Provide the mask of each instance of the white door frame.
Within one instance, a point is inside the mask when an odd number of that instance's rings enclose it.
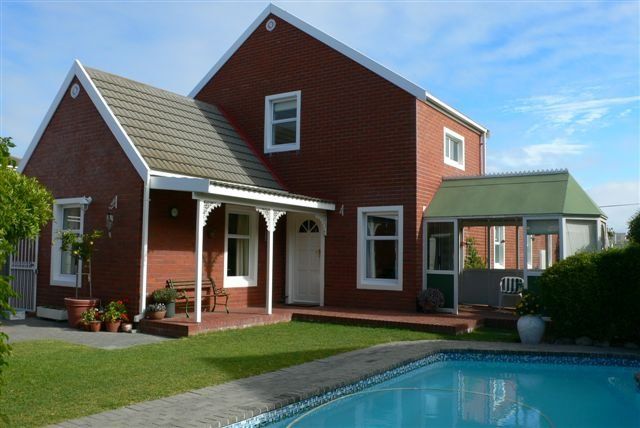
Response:
[[[298,227],[301,222],[305,220],[312,220],[317,224],[320,230],[320,280],[319,305],[324,307],[325,281],[325,249],[326,219],[322,222],[316,214],[288,212],[287,217],[286,274],[286,283],[285,287],[286,293],[286,303],[289,304],[295,303],[293,296],[293,280],[295,276],[294,270],[295,266],[295,240]]]

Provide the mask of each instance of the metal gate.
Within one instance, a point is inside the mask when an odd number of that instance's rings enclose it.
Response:
[[[9,273],[12,277],[11,282],[13,290],[18,293],[18,297],[14,298],[10,298],[9,302],[12,307],[16,309],[23,309],[27,311],[36,311],[37,268],[38,256],[38,238],[34,239],[24,239],[19,242],[14,253],[10,256],[9,265]]]

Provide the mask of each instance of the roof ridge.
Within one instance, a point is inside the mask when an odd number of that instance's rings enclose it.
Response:
[[[451,176],[447,176],[442,178],[443,182],[445,180],[449,181],[460,180],[487,178],[517,177],[531,176],[552,175],[569,174],[569,170],[565,168],[563,169],[546,169],[526,171],[520,171],[502,172],[479,175]]]

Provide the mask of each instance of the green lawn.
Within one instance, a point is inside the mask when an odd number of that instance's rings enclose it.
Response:
[[[387,342],[435,339],[450,339],[454,337],[390,328],[374,328],[303,322],[291,322],[281,324],[220,332],[119,350],[103,350],[57,341],[40,341],[16,343],[4,377],[6,382],[0,400],[0,414],[5,413],[10,419],[12,426],[32,426],[43,425],[119,407],[133,403],[171,395],[194,389],[275,370],[340,353]],[[464,340],[516,341],[516,332],[485,329],[454,338]]]

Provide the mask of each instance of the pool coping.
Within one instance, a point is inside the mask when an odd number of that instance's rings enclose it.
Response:
[[[608,357],[640,359],[640,350],[547,344],[527,345],[518,343],[428,340],[411,342],[394,342],[348,352],[263,374],[156,400],[144,402],[78,419],[67,421],[57,425],[66,427],[89,426],[187,426],[203,426],[220,427],[234,424],[280,408],[354,384],[369,378],[442,352],[478,352],[532,354],[558,356],[567,354],[584,357]]]

